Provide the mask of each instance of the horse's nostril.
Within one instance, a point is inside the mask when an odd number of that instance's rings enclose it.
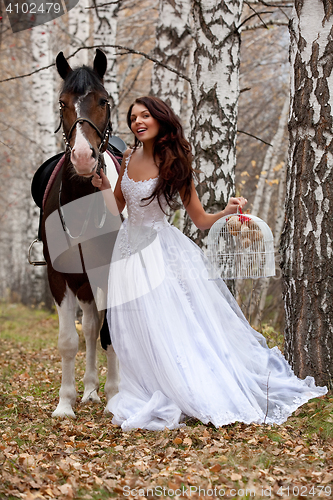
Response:
[[[91,149],[90,147],[92,153],[91,154],[92,158],[96,160],[97,158],[97,154],[92,146]]]

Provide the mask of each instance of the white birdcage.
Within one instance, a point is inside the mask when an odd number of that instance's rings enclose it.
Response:
[[[208,235],[208,241],[207,256],[210,262],[210,278],[215,279],[219,278],[226,279],[255,278],[275,276],[275,265],[273,236],[271,231],[267,224],[258,217],[248,214],[237,213],[222,218],[215,222],[211,228]]]

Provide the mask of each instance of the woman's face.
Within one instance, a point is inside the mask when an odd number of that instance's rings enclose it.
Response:
[[[138,103],[133,105],[130,117],[131,129],[134,134],[137,138],[142,143],[155,140],[160,128],[160,124],[150,113],[146,106]]]

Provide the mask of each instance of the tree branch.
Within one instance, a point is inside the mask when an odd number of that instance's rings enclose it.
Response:
[[[293,7],[293,3],[292,3],[288,0],[285,2],[282,1],[284,0],[279,0],[275,2],[271,1],[272,2],[266,2],[263,0],[248,0],[245,2],[248,6],[248,4],[257,5],[263,5],[267,7],[271,7],[278,8],[280,7],[285,8],[291,8]]]
[[[262,5],[266,7],[273,7],[278,9],[288,20],[288,22],[290,18],[288,15],[283,9],[286,8],[292,8],[294,4],[287,0],[285,2],[282,0],[278,0],[275,2],[266,2],[263,0],[246,0],[245,3],[251,8],[250,4],[255,5]]]
[[[268,21],[267,21],[265,26],[264,26],[260,23],[248,26],[246,26],[242,29],[242,33],[247,31],[251,31],[264,28],[269,29],[269,27],[278,26],[288,26],[288,23],[284,21],[280,20],[274,21],[276,20],[270,20]]]
[[[243,21],[241,23],[237,28],[238,31],[247,21],[248,21],[254,17],[259,16],[260,19],[259,13],[260,14],[272,14],[272,12],[270,11],[265,11],[258,13],[256,12],[253,14],[249,16]]]
[[[264,27],[268,29],[268,27],[264,21],[261,17],[260,13],[257,13],[255,9],[249,4],[251,3],[249,3],[245,1],[245,2],[252,11],[257,15],[264,26]]]
[[[89,50],[98,48],[103,49],[103,47],[113,48],[126,51],[124,53],[130,53],[134,54],[139,55],[157,64],[178,75],[179,77],[184,79],[189,82],[190,85],[192,85],[192,80],[175,69],[168,65],[161,62],[155,58],[141,51],[138,51],[125,46],[109,44],[103,45],[97,45],[81,47],[76,50],[71,54],[67,58],[67,60],[75,56],[79,51],[84,50]],[[27,77],[31,76],[39,72],[50,68],[56,65],[53,63],[51,64],[37,69],[29,73],[0,80],[0,83],[6,82]]]
[[[89,7],[85,7],[85,10],[94,9],[96,9],[100,7],[103,7],[111,5],[119,4],[123,1],[121,0],[115,0],[113,1],[101,4],[94,3],[96,4],[94,5]]]
[[[242,133],[251,137],[255,138],[255,139],[260,141],[269,146],[271,146],[273,145],[260,138],[250,133],[238,129],[237,131],[238,133]]]
[[[13,149],[15,149],[11,146],[10,146],[1,140],[0,139],[0,144],[1,144],[6,147],[12,150]]]
[[[34,144],[37,145],[40,150],[41,150],[44,154],[45,152],[41,146],[35,141],[28,136],[19,129],[10,125],[9,125],[1,120],[0,119],[0,123],[7,126],[7,128],[9,128],[13,130],[20,135],[25,139]]]

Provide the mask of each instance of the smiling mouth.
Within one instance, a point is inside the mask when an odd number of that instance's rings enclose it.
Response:
[[[137,133],[142,133],[146,131],[148,129],[139,129],[138,128]]]

